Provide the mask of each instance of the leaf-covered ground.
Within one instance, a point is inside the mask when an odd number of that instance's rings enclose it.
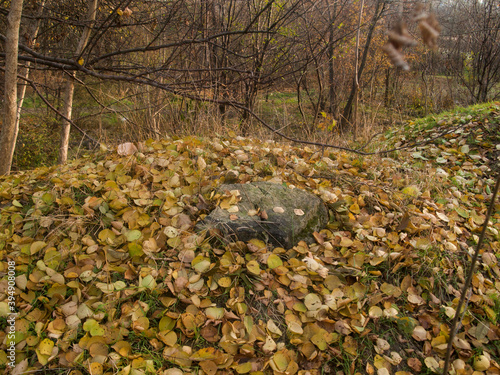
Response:
[[[439,373],[442,368],[450,326],[499,167],[500,141],[500,102],[415,121],[386,134],[373,148],[385,149],[417,142],[418,146],[384,155],[366,157],[340,152],[326,151],[229,136],[203,140],[195,137],[144,142],[132,156],[119,156],[115,151],[78,159],[62,167],[42,168],[0,179],[0,300],[0,367],[7,368],[7,260],[16,263],[16,366],[12,373],[72,374],[169,375],[192,374],[388,374]],[[238,202],[236,194],[213,195],[214,188],[224,181],[265,181],[306,189],[322,197],[330,210],[330,224],[314,236],[316,244],[300,243],[292,249],[273,248],[256,239],[247,243],[228,243],[213,233],[195,233],[194,225],[216,205],[229,209]],[[500,206],[497,202],[473,280],[473,285],[452,354],[452,374],[500,374],[500,316]]]

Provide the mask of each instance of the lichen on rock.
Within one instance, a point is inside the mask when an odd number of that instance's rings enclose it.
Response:
[[[229,206],[220,203],[225,199],[219,199],[219,204],[202,222],[197,225],[197,229],[218,228],[226,238],[233,240],[248,241],[253,238],[258,238],[278,247],[290,248],[300,241],[313,242],[312,233],[324,228],[328,221],[328,212],[322,200],[313,194],[297,188],[293,189],[283,184],[277,184],[266,182],[255,182],[246,184],[223,184],[217,190],[221,197],[230,197],[232,192],[238,196],[239,201]]]

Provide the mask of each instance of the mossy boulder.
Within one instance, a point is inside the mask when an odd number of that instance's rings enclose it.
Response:
[[[201,229],[212,228],[218,228],[225,237],[231,240],[249,241],[250,239],[257,238],[279,247],[290,248],[302,240],[311,243],[313,239],[312,235],[314,231],[318,231],[325,227],[328,221],[328,211],[322,200],[313,194],[297,188],[292,189],[285,185],[265,182],[256,182],[244,184],[223,184],[218,189],[219,193],[227,196],[229,191],[235,193],[239,196],[240,200],[232,205],[232,209],[221,208],[221,203],[197,226]]]

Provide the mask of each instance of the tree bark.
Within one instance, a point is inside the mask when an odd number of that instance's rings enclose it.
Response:
[[[329,97],[329,112],[332,116],[337,117],[338,105],[337,101],[338,99],[337,87],[335,82],[334,51],[335,37],[334,33],[335,21],[337,17],[337,2],[334,2],[333,9],[333,16],[330,12],[330,8],[328,8],[329,18],[329,34],[327,54],[328,58],[328,75]]]
[[[334,68],[334,44],[333,40],[334,38],[333,25],[330,25],[328,47],[328,74],[329,96],[329,113],[335,117],[337,108],[337,94],[335,85]]]
[[[357,125],[357,115],[359,96],[359,51],[360,35],[362,18],[364,7],[364,0],[361,1],[358,24],[358,28],[356,36],[355,57],[355,71],[354,84],[355,88],[354,95],[354,109],[351,113],[351,118],[353,118],[354,130],[354,137],[356,137]]]
[[[4,120],[0,135],[0,175],[10,174],[19,125],[17,118],[18,109],[17,104],[17,83],[19,31],[21,20],[23,0],[12,0],[7,22],[6,40],[5,47],[6,54],[5,67],[5,85]]]
[[[41,17],[43,10],[45,0],[42,0],[39,5],[36,13],[37,21],[29,24],[27,27],[27,34],[29,38],[28,47],[35,49],[36,45],[36,41],[41,21]],[[26,90],[27,85],[23,83],[18,90],[18,101],[17,105],[18,107],[16,121],[19,127],[19,125],[21,110],[24,101]],[[19,76],[21,77],[28,78],[30,70],[31,64],[29,61],[24,64],[26,65],[19,70]]]
[[[358,92],[359,82],[367,60],[368,52],[373,36],[374,30],[384,11],[386,3],[381,0],[377,0],[375,11],[370,24],[364,48],[359,67],[355,75],[348,100],[346,105],[344,108],[341,123],[341,131],[346,131],[348,127],[352,125],[353,113],[353,107],[355,103]]]
[[[60,141],[59,156],[58,163],[63,164],[67,162],[69,143],[71,124],[65,118],[71,119],[72,113],[73,100],[76,74],[73,72],[68,79],[64,87],[63,100],[63,108],[61,112],[65,117],[62,120],[61,135]],[[88,0],[88,9],[87,20],[88,24],[84,29],[75,53],[76,59],[79,60],[86,46],[90,36],[92,26],[96,18],[97,0]]]

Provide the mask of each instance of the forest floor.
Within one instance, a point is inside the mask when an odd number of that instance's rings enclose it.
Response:
[[[442,373],[451,324],[492,195],[500,162],[500,102],[461,109],[413,121],[376,137],[363,151],[376,153],[369,155],[232,136],[207,138],[191,137],[142,142],[131,156],[103,150],[60,166],[44,167],[0,178],[0,273],[3,292],[0,296],[0,368],[9,368],[9,342],[15,340],[16,367],[7,371],[13,374],[118,374],[122,375],[241,374],[387,374]],[[230,207],[238,202],[233,194],[212,194],[229,174],[241,181],[270,181],[307,190],[323,198],[330,211],[330,223],[315,236],[315,244],[300,243],[291,249],[274,248],[261,241],[229,243],[208,233],[196,233],[193,226],[216,205]],[[500,374],[500,205],[497,199],[486,234],[452,351],[451,374]],[[8,299],[8,269],[15,263],[15,333],[12,338]]]

